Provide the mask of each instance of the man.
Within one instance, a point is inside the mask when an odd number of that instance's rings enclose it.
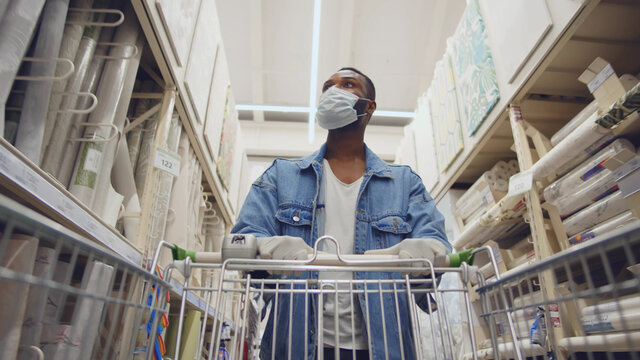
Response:
[[[356,253],[396,254],[403,258],[434,259],[436,255],[445,254],[451,250],[444,231],[444,220],[419,178],[408,166],[387,165],[364,144],[364,132],[376,107],[374,85],[368,77],[355,68],[342,68],[324,83],[316,117],[320,126],[329,130],[326,142],[317,152],[305,158],[293,160],[278,159],[254,182],[232,232],[252,234],[258,237],[260,257],[282,260],[305,260],[317,239],[326,233],[338,239],[342,254]],[[350,297],[339,299],[339,344],[334,344],[333,303],[324,304],[324,358],[332,358],[334,345],[339,348],[341,358],[351,358],[354,350],[358,358],[385,358],[385,342],[388,358],[415,358],[406,298],[400,300],[396,310],[395,298],[389,293],[379,296],[368,296],[366,308],[364,294],[355,298],[352,320]],[[261,358],[270,358],[273,351],[276,358],[304,358],[313,359],[320,349],[316,349],[315,297],[279,295],[276,309],[272,311],[262,340]],[[358,272],[352,275],[357,279],[400,278],[398,273]],[[304,272],[301,278],[328,278],[322,273]],[[426,297],[419,305],[425,309]],[[368,313],[368,325],[363,317]]]

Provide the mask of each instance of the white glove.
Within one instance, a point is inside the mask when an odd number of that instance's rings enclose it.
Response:
[[[429,238],[408,238],[390,247],[381,249],[369,250],[364,253],[367,255],[398,255],[400,259],[426,259],[433,263],[437,255],[447,255],[447,248],[441,241]],[[426,263],[420,263],[416,262],[411,266],[418,267],[426,267]],[[428,275],[429,271],[426,270],[422,272],[412,273],[413,275],[420,274],[424,274]]]
[[[308,258],[308,254],[313,254],[313,250],[302,238],[289,236],[273,236],[275,237],[258,238],[258,250],[260,258],[264,259],[283,260],[305,260]],[[284,272],[284,275],[292,275],[292,272]],[[275,274],[280,272],[271,272]],[[297,272],[296,275],[300,275]]]

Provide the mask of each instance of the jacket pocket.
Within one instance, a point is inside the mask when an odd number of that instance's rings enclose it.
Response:
[[[376,229],[383,232],[395,234],[404,234],[411,233],[412,229],[411,225],[404,220],[398,216],[387,216],[372,223],[372,226]]]
[[[403,240],[412,230],[412,226],[399,216],[386,216],[376,221],[372,222],[373,232],[373,239],[374,243],[368,249],[375,249],[386,248],[394,245]]]
[[[276,219],[281,223],[281,234],[286,235],[300,237],[304,239],[308,242],[310,241],[311,226],[312,218],[312,212],[308,209],[293,205],[283,205],[276,211]]]

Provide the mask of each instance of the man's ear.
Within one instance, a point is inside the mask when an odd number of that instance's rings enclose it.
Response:
[[[368,102],[366,107],[365,110],[369,115],[369,119],[370,118],[377,107],[377,105],[375,101],[372,100]]]

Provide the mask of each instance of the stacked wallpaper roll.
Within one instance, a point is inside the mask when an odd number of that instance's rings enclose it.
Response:
[[[516,160],[511,160],[507,162],[503,161],[497,162],[490,170],[483,173],[474,183],[461,197],[456,203],[456,212],[462,219],[465,224],[473,221],[483,214],[489,204],[499,201],[508,192],[508,183],[509,179],[513,174],[517,173],[519,168]]]
[[[617,190],[616,179],[612,171],[607,168],[607,162],[614,163],[616,167],[629,161],[635,156],[635,148],[631,142],[625,139],[617,139],[612,143],[569,173],[545,188],[544,195],[546,201],[556,206],[561,216],[566,217]]]

